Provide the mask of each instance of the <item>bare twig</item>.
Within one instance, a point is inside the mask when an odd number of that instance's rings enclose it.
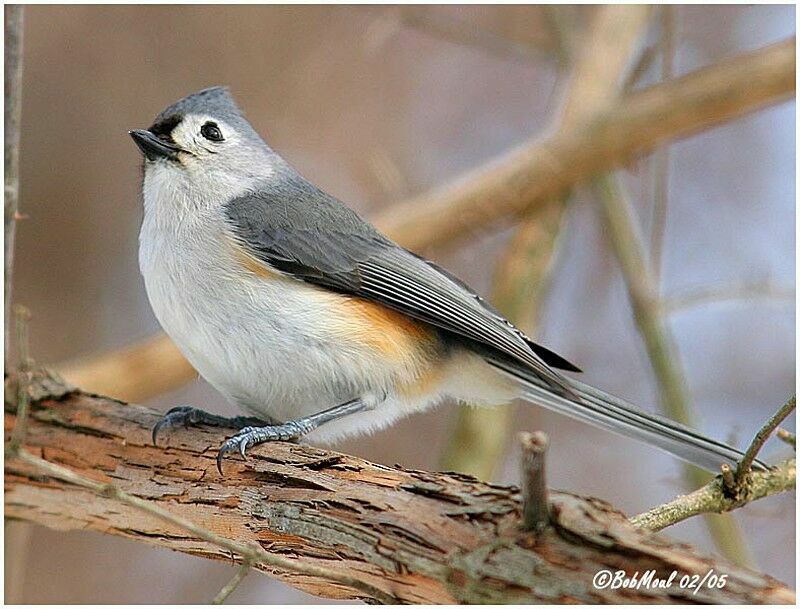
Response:
[[[735,471],[727,464],[723,464],[721,475],[694,492],[653,508],[646,513],[633,517],[630,521],[636,526],[657,531],[699,514],[718,513],[727,512],[764,497],[794,489],[796,485],[796,467],[794,459],[787,460],[767,471],[751,471],[752,463],[767,439],[775,429],[795,408],[796,401],[793,395],[767,422],[757,433]]]
[[[225,585],[214,598],[211,603],[212,604],[217,605],[224,604],[230,595],[241,583],[250,571],[252,567],[252,563],[248,560],[244,560],[235,574]]]
[[[4,132],[4,173],[4,240],[4,286],[5,352],[4,360],[7,369],[10,364],[10,354],[11,310],[13,259],[16,225],[18,217],[20,123],[21,116],[23,17],[23,6],[18,4],[4,5],[5,29]]]
[[[747,500],[743,503],[729,496],[720,476],[716,478],[699,489],[687,495],[680,496],[673,500],[632,518],[631,523],[638,527],[654,531],[658,531],[694,516],[703,514],[728,512],[750,502],[772,495],[796,489],[796,463],[794,458],[780,463],[770,470],[752,472]]]
[[[765,424],[756,434],[753,440],[738,465],[735,476],[736,494],[740,495],[746,492],[747,480],[751,474],[752,464],[756,457],[767,440],[775,430],[789,415],[796,408],[796,396],[792,396]]]
[[[550,524],[551,510],[546,483],[546,454],[549,442],[547,436],[541,432],[519,434],[522,453],[522,471],[523,481],[522,485],[523,503],[523,525],[525,529],[537,532],[541,531]]]

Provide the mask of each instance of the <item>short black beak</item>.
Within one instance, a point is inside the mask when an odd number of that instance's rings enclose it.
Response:
[[[181,149],[174,145],[160,139],[154,134],[147,130],[137,129],[129,131],[129,134],[146,158],[152,161],[162,158],[173,159],[177,158],[177,154]]]

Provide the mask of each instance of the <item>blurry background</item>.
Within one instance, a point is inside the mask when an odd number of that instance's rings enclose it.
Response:
[[[440,185],[549,128],[558,117],[567,74],[554,46],[553,14],[581,28],[593,7],[394,7],[30,6],[25,17],[20,209],[31,218],[19,225],[13,299],[32,309],[32,354],[39,362],[54,363],[124,346],[158,332],[137,268],[137,235],[141,218],[140,155],[125,131],[146,126],[164,106],[192,91],[215,84],[228,84],[248,117],[269,143],[312,180],[369,218],[387,206]],[[701,429],[742,445],[793,391],[795,380],[795,107],[789,101],[672,145],[662,290],[666,296],[745,283],[772,286],[773,296],[708,302],[676,311],[670,318]],[[536,338],[583,367],[586,380],[652,409],[659,407],[656,386],[617,268],[600,227],[591,191],[574,192]],[[5,599],[31,603],[207,603],[234,572],[234,568],[94,533],[62,533],[36,528],[5,561],[18,563]],[[545,429],[551,437],[548,477],[551,486],[606,499],[632,515],[684,491],[679,463],[655,450],[530,407],[515,413],[514,430]],[[675,7],[674,12],[674,73],[678,75],[795,34],[794,6]],[[426,469],[439,467],[458,412],[450,405],[415,416],[373,437],[350,441],[336,448],[379,462]],[[736,513],[757,568],[794,586],[794,496],[786,494],[750,506]],[[496,260],[513,232],[476,229],[468,245],[424,252],[488,296]],[[653,203],[654,163],[645,157],[621,173],[646,235]],[[255,573],[230,597],[233,602],[300,602],[312,598]],[[206,383],[200,380],[149,402],[162,409],[186,403],[212,410],[229,409]],[[703,520],[695,519],[668,532],[713,552]],[[518,480],[512,432],[494,478],[511,484]],[[662,61],[656,56],[636,86],[658,82]],[[651,26],[647,44],[658,44],[659,28]],[[786,450],[773,440],[764,455]]]

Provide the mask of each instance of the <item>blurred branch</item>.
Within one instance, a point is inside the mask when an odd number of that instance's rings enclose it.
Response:
[[[382,9],[382,14],[377,18],[394,21],[396,29],[408,27],[424,32],[438,39],[443,40],[469,48],[477,49],[498,57],[507,57],[529,61],[538,61],[552,58],[553,54],[551,50],[531,42],[514,40],[480,26],[472,22],[451,15],[439,13],[435,6],[398,5]]]
[[[622,81],[646,26],[649,9],[645,6],[625,5],[608,5],[596,8],[578,59],[571,75],[571,82],[562,113],[561,131],[590,120],[592,116],[601,114],[618,98]],[[539,308],[543,301],[568,198],[553,199],[531,210],[522,221],[495,270],[495,286],[492,301],[507,318],[532,336],[535,329]],[[484,478],[491,478],[510,436],[513,410],[510,405],[489,410],[463,405],[458,407],[457,418],[442,459],[443,469],[465,472]],[[556,32],[557,50],[563,62],[568,61],[574,53],[576,34],[558,5],[546,9]]]
[[[215,605],[224,604],[230,595],[241,583],[248,574],[252,568],[252,564],[249,561],[245,560],[231,579],[225,585],[214,598],[211,603]]]
[[[796,450],[796,435],[784,429],[778,429],[776,434],[779,439],[787,444]]]
[[[6,371],[13,365],[11,337],[15,327],[20,333],[27,330],[22,314],[16,320],[12,318],[12,286],[16,225],[21,216],[19,209],[19,161],[20,153],[24,15],[24,7],[18,4],[14,5],[9,4],[4,6],[4,182],[4,363]],[[5,518],[4,533],[5,576],[4,599],[8,604],[21,602],[30,544],[31,528],[27,523],[12,523]],[[18,349],[22,351],[18,360],[23,377],[29,374],[27,347],[18,343]]]
[[[102,394],[113,395],[123,400],[142,401],[181,386],[195,378],[197,373],[170,339],[165,334],[161,333],[119,350],[84,358],[57,366],[58,372],[71,383],[86,390]]]
[[[737,118],[763,107],[789,98],[795,90],[795,43],[793,39],[736,57],[669,82],[660,84],[626,96],[592,124],[560,131],[538,142],[523,146],[456,180],[449,186],[398,205],[376,218],[376,225],[395,240],[412,250],[423,250],[434,245],[443,246],[504,220],[526,215],[537,206],[559,196],[573,186],[603,171],[620,165],[633,156],[650,150],[662,144]],[[195,375],[183,363],[181,356],[175,351],[174,359],[125,371],[125,385],[147,389],[152,375],[160,375],[167,367],[174,380],[173,389],[187,382]],[[84,377],[89,388],[92,380],[86,368],[55,366],[69,379]],[[86,366],[99,365],[109,354],[86,359]],[[108,394],[123,395],[114,387],[109,387]],[[154,342],[168,339],[161,335]],[[152,391],[143,397],[157,395]]]
[[[646,253],[637,229],[634,213],[616,177],[612,174],[606,174],[595,180],[595,189],[599,203],[600,213],[611,248],[619,264],[631,305],[636,326],[643,340],[656,380],[663,409],[668,416],[689,427],[697,428],[689,401],[688,389],[673,336],[661,312],[658,291],[652,272],[646,264]],[[730,518],[717,517],[706,517],[706,522],[716,545],[726,556],[740,564],[752,564],[752,558],[737,523]],[[685,476],[690,487],[703,486],[708,480],[708,473],[688,464],[685,468]]]
[[[671,147],[667,145],[660,148],[654,152],[653,167],[654,188],[652,217],[650,230],[649,249],[650,265],[656,286],[660,285],[661,281],[663,248],[669,201],[669,186],[671,163]],[[676,48],[676,21],[675,14],[679,7],[665,4],[660,7],[661,36],[660,40],[661,62],[661,81],[671,80],[674,75],[674,63]]]
[[[4,358],[6,369],[10,364],[10,333],[13,327],[11,320],[11,304],[13,260],[16,225],[18,218],[20,125],[21,117],[22,73],[23,5],[4,5],[5,29],[4,59],[5,65],[4,95],[4,245],[4,321],[5,325]]]
[[[703,305],[725,302],[745,301],[761,299],[790,302],[794,302],[796,295],[794,286],[777,284],[770,281],[756,281],[724,286],[703,288],[664,298],[660,305],[665,314],[670,315]]]
[[[795,593],[775,580],[700,553],[685,544],[631,526],[622,515],[599,499],[588,499],[561,492],[549,492],[553,525],[536,535],[522,529],[519,491],[513,487],[490,485],[466,476],[407,470],[376,465],[355,457],[290,443],[276,443],[254,449],[247,462],[232,462],[223,481],[215,474],[214,453],[223,433],[200,427],[177,431],[170,449],[159,449],[149,442],[150,427],[159,417],[153,410],[83,393],[31,386],[32,407],[24,447],[5,461],[5,515],[61,530],[94,530],[208,558],[229,561],[231,552],[243,558],[254,557],[253,566],[311,593],[336,598],[353,598],[402,603],[557,603],[561,602],[654,603],[794,603]],[[611,564],[630,575],[645,568],[702,577],[710,567],[729,576],[725,587],[691,590],[642,587],[628,590],[598,589],[591,584],[599,565]],[[14,404],[6,404],[6,432],[15,425]]]
[[[795,43],[793,39],[738,56],[671,81],[653,86],[626,96],[593,122],[558,132],[537,142],[524,145],[455,180],[448,186],[392,207],[376,219],[376,224],[390,236],[410,249],[419,251],[434,246],[444,246],[494,225],[528,213],[534,206],[559,195],[568,189],[602,171],[618,167],[634,156],[651,150],[661,145],[740,117],[759,108],[788,99],[795,92]]]

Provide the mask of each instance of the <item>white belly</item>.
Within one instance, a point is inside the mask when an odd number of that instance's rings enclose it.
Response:
[[[174,198],[174,191],[162,186],[158,172],[145,177],[145,216],[140,235],[139,263],[150,302],[158,321],[198,372],[231,402],[250,413],[280,421],[296,419],[359,397],[376,404],[376,408],[324,425],[308,436],[312,441],[326,441],[382,428],[403,415],[429,407],[446,395],[476,403],[489,403],[508,399],[515,393],[483,360],[467,352],[451,353],[445,362],[438,356],[423,357],[415,352],[404,358],[389,357],[373,344],[352,339],[347,327],[330,323],[344,297],[286,277],[265,278],[244,268],[225,226],[220,207]],[[417,381],[433,376],[437,380],[420,391],[408,391]]]
[[[331,311],[343,297],[289,278],[264,278],[244,269],[233,253],[230,242],[224,236],[201,230],[186,230],[187,237],[157,235],[146,219],[141,231],[140,264],[151,306],[161,325],[199,373],[232,403],[254,414],[284,421],[315,413],[357,397],[369,399],[386,395],[385,401],[373,410],[325,425],[308,437],[323,441],[383,427],[399,417],[433,404],[440,398],[436,391],[409,399],[396,393],[397,386],[405,386],[424,374],[430,362],[414,361],[401,364],[386,357],[370,345],[346,340],[330,331]]]

